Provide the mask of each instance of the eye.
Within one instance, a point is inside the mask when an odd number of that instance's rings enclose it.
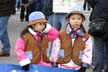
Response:
[[[71,18],[71,20],[75,20],[75,18]]]
[[[81,20],[81,18],[76,18],[79,20]]]
[[[45,23],[40,23],[40,25],[45,25]]]

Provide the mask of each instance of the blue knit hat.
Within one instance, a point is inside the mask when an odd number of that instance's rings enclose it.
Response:
[[[70,9],[66,17],[67,20],[69,18],[71,14],[78,14],[82,15],[82,16],[84,19],[85,20],[84,12],[83,8],[78,7],[74,7]]]
[[[43,13],[39,11],[34,11],[36,12],[32,12],[29,16],[29,21],[28,25],[31,25],[39,23],[46,23],[47,21]]]

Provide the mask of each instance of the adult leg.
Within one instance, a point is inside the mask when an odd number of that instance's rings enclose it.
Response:
[[[16,11],[18,8],[18,1],[20,0],[16,0]]]
[[[25,16],[25,7],[23,6],[21,6],[20,16],[20,20],[23,21]]]
[[[48,19],[48,23],[52,25],[53,27],[53,18],[54,14],[52,14],[45,17]]]
[[[86,10],[86,0],[84,0],[83,9]]]
[[[105,42],[106,47],[105,50],[105,56],[106,62],[105,63],[107,66],[105,70],[105,72],[108,72],[108,37]]]
[[[53,14],[53,25],[58,31],[59,29],[59,23],[58,16],[55,12],[55,14]]]
[[[104,64],[104,55],[105,43],[102,39],[98,37],[94,37],[94,56],[93,54],[94,59],[94,63],[95,69],[94,67],[93,72],[102,72],[102,71]]]
[[[66,22],[65,17],[66,19],[66,13],[63,13],[59,14],[59,20],[61,25],[60,30],[66,27]]]
[[[2,51],[0,54],[0,56],[3,56],[3,53],[8,53],[9,55],[10,49],[10,44],[8,35],[7,28],[8,24],[9,16],[2,16],[4,17],[0,17],[0,39],[2,43],[3,46]]]
[[[89,3],[87,1],[87,6],[88,12],[91,8],[91,7]]]
[[[20,7],[20,0],[18,0],[17,10],[18,9],[19,11]]]
[[[26,10],[25,21],[28,21],[29,13],[29,7],[27,7]]]

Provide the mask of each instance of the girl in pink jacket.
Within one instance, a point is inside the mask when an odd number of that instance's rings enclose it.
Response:
[[[67,22],[67,26],[63,29],[60,31],[60,35],[55,41],[54,39],[52,51],[50,59],[53,63],[54,62],[58,63],[58,67],[61,68],[76,70],[79,70],[81,72],[85,72],[86,68],[87,68],[91,65],[92,57],[92,42],[91,38],[85,30],[82,24],[85,19],[85,17],[83,13],[83,10],[80,8],[74,7],[76,8],[72,8],[70,12],[67,14],[66,18]]]
[[[21,38],[18,38],[17,42],[16,40],[16,47],[15,49],[16,55],[18,59],[20,64],[24,70],[28,70],[29,68],[29,64],[37,64],[47,66],[51,66],[48,53],[49,48],[48,44],[50,44],[48,43],[54,40],[58,37],[59,33],[58,32],[55,28],[51,27],[51,25],[47,23],[47,19],[46,21],[44,14],[42,12],[36,11],[37,12],[32,12],[29,17],[29,22],[27,27],[23,30],[21,34]]]

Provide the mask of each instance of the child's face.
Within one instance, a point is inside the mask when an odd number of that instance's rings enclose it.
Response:
[[[68,22],[71,26],[73,28],[80,28],[81,24],[82,24],[83,20],[82,16],[79,14],[72,14],[68,20]]]
[[[45,28],[45,25],[47,24],[43,23],[40,23],[32,25],[34,31],[42,32]]]

